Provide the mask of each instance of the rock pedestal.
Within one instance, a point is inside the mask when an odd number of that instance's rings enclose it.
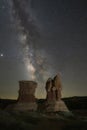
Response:
[[[52,112],[63,111],[67,111],[68,112],[69,111],[67,107],[63,101],[61,99],[61,93],[62,87],[60,77],[59,75],[56,75],[53,79],[49,78],[46,83],[46,89],[47,95],[46,99],[45,108],[46,112]]]
[[[65,103],[63,102],[65,101],[60,100],[59,101],[55,101],[54,103],[54,101],[46,102],[45,104],[46,108],[45,106],[46,109],[46,112],[55,112],[62,111],[69,112],[69,111]]]
[[[26,103],[35,102],[35,95],[34,97],[36,86],[37,88],[37,83],[33,81],[19,81],[19,85],[20,89],[19,87],[19,93],[18,102],[21,103]]]
[[[16,110],[23,111],[30,110],[32,111],[35,110],[33,111],[37,110],[37,106],[35,96],[34,97],[36,86],[37,88],[37,83],[33,81],[19,81],[19,94],[17,103],[14,108]]]

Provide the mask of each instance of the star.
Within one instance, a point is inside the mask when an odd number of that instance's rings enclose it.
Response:
[[[2,52],[0,55],[2,58],[4,56]]]

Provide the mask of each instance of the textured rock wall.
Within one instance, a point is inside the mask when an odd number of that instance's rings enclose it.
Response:
[[[62,85],[60,77],[59,73],[58,75],[56,75],[53,79],[49,78],[46,83],[46,88],[45,86],[47,94],[46,98],[45,107],[45,111],[49,112],[64,111],[69,111],[66,105],[61,99],[62,95],[61,96]]]
[[[37,86],[37,83],[33,81],[19,81],[19,94],[17,103],[15,104],[13,110],[22,111],[36,111],[37,109],[37,105],[35,97],[35,90]]]
[[[35,90],[37,86],[37,83],[32,81],[19,81],[19,88],[20,86],[19,91],[18,102],[22,103],[25,102],[35,102]]]

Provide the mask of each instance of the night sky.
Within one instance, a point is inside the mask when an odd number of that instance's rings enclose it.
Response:
[[[62,93],[63,97],[80,96],[87,96],[87,0],[0,0],[0,98],[9,98],[16,99],[18,95],[19,84],[18,83],[19,80],[33,80],[38,82],[38,87],[35,95],[39,98],[45,98],[46,94],[45,89],[45,82],[49,77],[53,77],[59,72],[61,76],[63,87]]]

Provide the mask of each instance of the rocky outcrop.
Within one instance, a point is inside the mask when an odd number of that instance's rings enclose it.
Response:
[[[69,111],[65,103],[63,102],[65,101],[60,100],[58,101],[54,101],[56,102],[51,101],[49,102],[45,102],[45,111],[48,112],[55,112],[62,111],[69,112]]]
[[[17,101],[17,103],[13,104],[15,105],[9,106],[8,105],[8,109],[20,111],[37,111],[35,110],[39,111],[40,109],[40,112],[42,108],[43,110],[41,111],[49,112],[64,111],[69,111],[67,107],[63,101],[61,100],[62,94],[61,96],[62,87],[60,75],[59,74],[57,75],[52,79],[50,78],[47,80],[45,88],[47,93],[45,103],[44,102],[40,104],[39,102],[37,107],[37,105],[35,95],[35,90],[37,86],[37,83],[33,81],[19,81],[19,90],[18,94],[19,93]]]
[[[35,90],[37,86],[37,83],[33,81],[19,81],[19,88],[20,86],[19,90],[18,103],[26,103],[35,102]]]
[[[14,107],[14,110],[24,111],[28,110],[26,111],[30,110],[28,111],[32,110],[30,111],[36,111],[37,110],[37,106],[35,96],[35,90],[37,86],[37,83],[33,81],[19,81],[19,85],[20,89],[19,87],[19,93],[18,100]]]
[[[62,86],[61,81],[59,73],[58,75],[56,75],[53,79],[49,78],[46,83],[46,88],[45,86],[47,94],[45,106],[45,110],[48,112],[64,111],[69,111],[67,107],[63,101],[61,99],[62,95],[61,94]]]

